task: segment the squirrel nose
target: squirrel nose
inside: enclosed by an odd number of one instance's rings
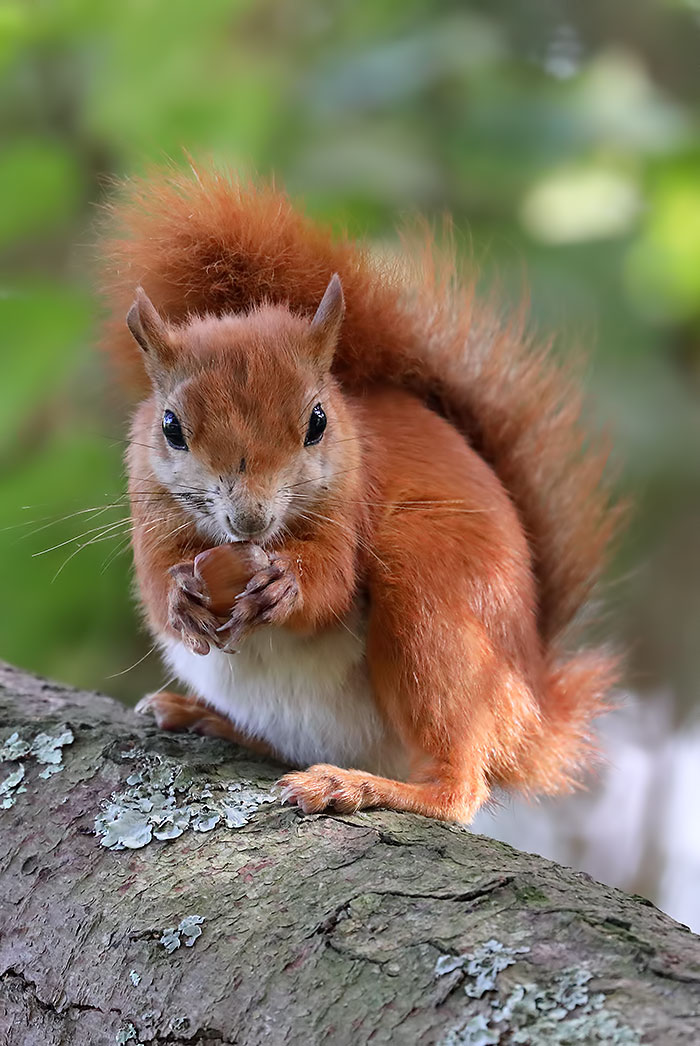
[[[245,538],[252,538],[265,531],[271,522],[273,517],[271,512],[260,506],[257,510],[253,510],[236,514],[226,513],[226,524],[231,531]]]

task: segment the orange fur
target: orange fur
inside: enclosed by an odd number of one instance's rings
[[[496,782],[536,791],[556,791],[571,784],[590,755],[589,727],[614,679],[614,663],[601,650],[566,656],[564,640],[591,591],[618,517],[602,479],[605,454],[592,448],[579,426],[580,394],[545,351],[533,345],[518,327],[501,324],[458,287],[451,258],[437,259],[430,243],[412,268],[379,264],[367,251],[310,223],[275,189],[240,186],[220,174],[199,172],[135,182],[115,209],[121,232],[108,246],[107,294],[112,317],[105,340],[116,361],[144,388],[143,356],[122,325],[136,285],[142,282],[166,321],[147,315],[151,346],[145,357],[155,389],[136,414],[129,456],[136,569],[149,622],[157,636],[180,636],[197,652],[234,647],[263,625],[311,636],[339,626],[360,598],[368,601],[366,653],[374,701],[411,762],[409,783],[321,764],[282,779],[286,797],[309,810],[383,805],[468,821]],[[283,528],[253,544],[224,545],[248,581],[225,614],[216,605],[216,580],[206,584],[194,562],[213,542],[155,471],[166,459],[159,418],[174,394],[186,414],[192,456],[223,482],[241,459],[237,482],[251,504],[272,504],[278,489],[293,491]],[[299,415],[319,396],[330,419],[320,456],[331,479],[295,482],[300,442]],[[308,323],[334,270],[341,276],[347,307],[341,327],[311,337]]]

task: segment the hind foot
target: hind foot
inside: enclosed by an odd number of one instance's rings
[[[145,696],[136,704],[135,711],[139,714],[152,713],[159,728],[169,731],[188,731],[204,736],[224,739],[264,756],[277,758],[275,751],[262,740],[249,737],[236,727],[233,722],[203,702],[194,697],[182,695],[169,691],[160,691]]]

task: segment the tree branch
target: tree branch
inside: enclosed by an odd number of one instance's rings
[[[12,1046],[135,1043],[235,1044],[444,1044],[688,1043],[700,1042],[700,939],[646,902],[597,883],[588,877],[450,825],[395,813],[306,817],[273,801],[269,791],[280,769],[218,741],[184,735],[168,736],[105,696],[78,692],[7,668],[0,668],[0,747],[6,761],[0,767],[0,1039]]]

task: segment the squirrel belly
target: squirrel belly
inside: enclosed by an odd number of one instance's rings
[[[409,769],[396,736],[380,716],[371,691],[366,658],[366,611],[358,606],[339,627],[324,629],[319,635],[303,636],[275,626],[268,626],[242,640],[235,654],[213,648],[202,658],[177,639],[168,636],[160,641],[164,660],[181,681],[211,707],[231,721],[247,737],[263,740],[284,763],[301,768],[320,761],[355,767],[372,773],[403,777]]]

